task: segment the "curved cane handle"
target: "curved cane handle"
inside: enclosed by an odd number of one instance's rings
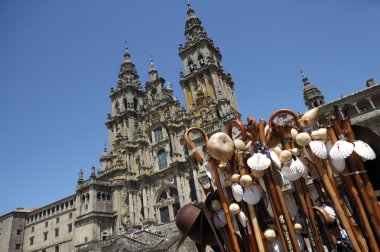
[[[198,163],[201,165],[203,164],[204,160],[201,155],[195,147],[195,145],[194,143],[190,141],[189,136],[190,132],[195,131],[197,131],[201,133],[202,134],[206,144],[207,144],[208,140],[207,134],[206,134],[204,130],[198,127],[190,127],[185,133],[184,138],[185,142],[189,149],[190,150],[191,150],[195,149],[194,154],[195,157]]]
[[[275,111],[270,117],[268,123],[270,128],[272,127],[272,123],[275,117],[280,114],[288,114],[292,116],[295,120],[297,124],[298,128],[299,127],[301,126],[299,121],[300,119],[296,112],[293,111],[289,109],[282,109]]]
[[[232,129],[234,125],[238,126],[240,130],[242,135],[242,139],[245,140],[247,139],[246,130],[244,124],[240,121],[236,119],[234,119],[230,121],[227,126],[227,133],[231,138],[232,140]]]

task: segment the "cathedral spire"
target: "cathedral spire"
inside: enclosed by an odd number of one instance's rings
[[[149,72],[150,81],[154,81],[154,80],[158,79],[158,72],[155,67],[154,64],[153,60],[154,59],[150,58],[150,68],[148,74]]]
[[[131,59],[131,55],[130,55],[128,47],[127,42],[125,42],[124,51],[124,59],[122,65],[121,63],[120,71],[118,77],[118,87],[129,85],[133,86],[136,88],[141,89],[141,83],[134,64],[133,63]]]
[[[129,53],[127,41],[125,41],[125,45],[124,58],[124,62],[131,62],[130,54]]]
[[[319,89],[309,82],[308,77],[303,73],[305,72],[301,71],[300,71],[302,79],[302,81],[304,84],[304,88],[303,93],[305,105],[310,109],[320,106],[324,104],[325,104],[324,99],[324,97]]]

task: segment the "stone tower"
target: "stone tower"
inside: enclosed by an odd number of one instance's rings
[[[88,244],[143,228],[148,228],[166,232],[176,238],[174,218],[181,207],[193,201],[204,201],[205,197],[199,181],[204,182],[206,175],[189,154],[184,142],[184,135],[189,126],[201,126],[210,134],[222,130],[230,119],[240,117],[234,92],[234,84],[230,75],[224,72],[221,62],[222,57],[219,50],[207,35],[200,20],[196,16],[188,3],[185,31],[186,41],[185,46],[180,45],[179,52],[185,72],[180,74],[180,83],[186,98],[186,110],[173,94],[172,85],[161,77],[152,59],[150,59],[149,78],[143,87],[127,46],[125,46],[124,57],[118,76],[116,87],[111,89],[110,95],[112,110],[107,116],[106,126],[108,130],[109,148],[105,147],[100,159],[100,168],[96,174],[96,168],[92,166],[90,179],[84,181],[82,172],[78,181],[76,201],[77,206],[75,227],[76,235],[74,243],[77,248],[82,248]]]
[[[319,89],[309,82],[308,77],[301,71],[302,80],[304,84],[304,88],[303,93],[305,105],[310,109],[320,106],[325,104],[324,99],[324,97]]]
[[[234,83],[231,78],[230,74],[224,72],[222,64],[222,56],[218,47],[215,46],[213,40],[209,37],[204,28],[200,19],[196,17],[194,11],[188,2],[187,7],[187,19],[185,27],[185,36],[186,40],[185,45],[179,43],[179,55],[182,61],[184,69],[184,73],[180,71],[180,84],[183,90],[185,98],[187,111],[192,118],[192,125],[197,126],[202,126],[209,134],[222,129],[223,131],[226,122],[233,118],[240,118],[240,116],[234,92]]]

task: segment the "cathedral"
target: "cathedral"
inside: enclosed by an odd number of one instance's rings
[[[184,107],[173,94],[172,86],[161,77],[152,59],[150,64],[149,79],[143,87],[127,46],[126,46],[117,82],[110,92],[112,111],[107,115],[106,126],[108,130],[109,148],[105,147],[100,159],[100,167],[98,171],[92,166],[90,178],[85,178],[80,170],[75,194],[42,207],[30,210],[18,209],[0,217],[0,251],[36,251],[43,252],[76,251],[172,251],[179,235],[173,220],[181,207],[189,203],[204,201],[205,197],[200,184],[205,175],[185,146],[183,138],[185,131],[191,126],[202,126],[209,135],[219,131],[224,131],[228,121],[234,118],[240,119],[232,77],[222,68],[222,56],[220,50],[206,32],[200,20],[188,3],[185,30],[185,44],[180,43],[178,48],[184,71],[180,73],[179,83],[183,91],[185,99]],[[355,100],[353,109],[358,116],[358,122],[368,125],[378,132],[379,128],[380,86],[370,79],[364,90],[326,105],[323,95],[302,72],[305,104],[310,108],[320,107],[325,111],[330,110],[332,105]],[[183,247],[190,246],[190,242]]]

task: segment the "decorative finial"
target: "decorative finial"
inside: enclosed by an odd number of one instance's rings
[[[170,81],[168,81],[167,85],[167,89],[170,91],[172,91],[173,87],[172,89],[172,85]]]
[[[84,182],[83,181],[83,170],[81,169],[79,170],[79,174],[78,183]]]
[[[128,43],[126,40],[124,43],[125,52],[128,53]]]
[[[300,71],[302,79],[302,80],[305,85],[309,83],[308,78],[301,69]]]
[[[190,0],[186,0],[187,4],[187,13],[188,17],[190,17],[194,16],[194,12],[192,8],[191,9]]]
[[[150,70],[155,70],[154,62],[152,58],[152,55],[149,60],[150,60]]]
[[[124,45],[125,49],[124,56],[124,60],[125,62],[129,62],[131,61],[130,59],[130,55],[129,53],[127,41],[125,41]]]
[[[91,176],[89,177],[93,177],[91,178],[96,177],[95,168],[94,164],[93,166],[92,164],[91,171]]]

